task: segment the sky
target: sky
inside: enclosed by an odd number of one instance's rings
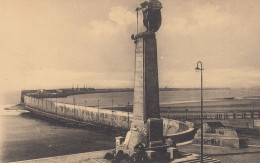
[[[44,89],[83,86],[99,88],[118,88],[129,87],[134,88],[134,43],[129,37],[136,32],[136,17],[135,8],[143,1],[139,0],[98,0],[94,1],[84,0],[0,0],[0,71],[1,77],[0,84],[0,92],[19,91],[23,89]],[[161,0],[163,6],[162,11],[162,26],[156,34],[158,50],[159,87],[200,87],[200,73],[195,71],[197,61],[202,61],[204,69],[203,75],[204,87],[229,87],[234,88],[259,86],[260,76],[260,45],[260,0],[246,0]]]

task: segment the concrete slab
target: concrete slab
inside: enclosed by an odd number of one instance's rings
[[[17,163],[61,163],[59,162],[68,163],[105,163],[109,163],[109,161],[105,159],[103,159],[106,153],[108,152],[112,152],[113,149],[109,150],[106,150],[90,152],[76,154],[59,156],[54,157],[50,157],[37,159],[20,161],[16,162]]]
[[[76,154],[60,156],[44,158],[29,160],[19,161],[14,163],[61,163],[59,162],[66,163],[109,163],[111,162],[103,158],[107,152],[110,152],[111,153],[113,149],[109,149],[111,150],[106,150],[90,152]],[[172,161],[170,161],[171,163],[188,162],[196,163],[197,162],[199,163],[200,161],[200,156],[201,155],[182,152],[181,151],[180,156],[181,158],[176,159]],[[216,163],[221,161],[205,156],[204,158],[204,162],[209,162]]]
[[[174,159],[176,160],[169,162],[172,163],[183,163],[181,162],[190,163],[198,163],[202,162],[200,160],[200,155],[196,154],[186,153],[182,152],[184,153],[181,153],[181,158],[177,159]],[[220,161],[210,157],[204,156],[203,158],[203,162],[208,163],[219,163]]]

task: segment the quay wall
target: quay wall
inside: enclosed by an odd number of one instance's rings
[[[87,122],[95,124],[102,124],[115,127],[128,129],[131,124],[132,114],[127,112],[115,111],[104,109],[92,107],[87,107],[83,106],[60,103],[59,103],[52,99],[48,99],[44,98],[40,99],[26,96],[24,98],[24,102],[25,106],[28,106],[34,109],[60,116],[77,120],[84,122]]]
[[[56,102],[54,99],[40,98],[35,98],[27,96],[24,96],[24,102],[25,106],[30,107],[37,110],[68,118],[85,122],[96,124],[101,124],[118,128],[126,129],[130,128],[133,116],[132,112],[125,112],[105,109],[94,107],[89,107],[60,103]],[[165,136],[170,137],[176,137],[176,134],[181,133],[182,137],[186,134],[190,134],[190,132],[194,130],[192,124],[189,122],[186,123],[175,120],[163,118],[163,125],[164,127],[163,131]]]

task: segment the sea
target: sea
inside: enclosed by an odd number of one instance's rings
[[[209,112],[224,111],[250,111],[248,110],[260,111],[260,88],[251,88],[247,89],[243,88],[244,89],[209,89],[203,90],[203,100],[204,110]],[[62,103],[79,105],[84,106],[105,108],[120,107],[125,107],[133,105],[133,100],[134,92],[110,92],[108,93],[100,93],[84,94],[69,96],[65,98],[61,98],[53,99],[52,100]],[[171,91],[160,91],[159,98],[161,110],[164,108],[170,108],[174,111],[184,111],[187,109],[190,111],[199,111],[201,103],[201,91],[198,89],[178,89]],[[20,103],[20,99],[21,91],[16,91],[3,94],[1,96],[0,106],[9,105],[14,105]]]
[[[229,110],[238,111],[246,111],[253,110],[255,111],[260,110],[260,89],[207,89],[203,91],[203,102],[205,110],[209,112],[214,111],[231,111]],[[104,108],[119,107],[125,107],[133,105],[133,100],[134,92],[111,92],[107,93],[84,94],[71,96],[64,98],[55,99],[59,102],[63,103],[79,105],[84,106],[88,106]],[[160,91],[159,95],[160,107],[163,108],[170,108],[176,111],[183,111],[187,109],[190,111],[199,111],[201,103],[201,90],[197,89],[178,89],[180,90],[168,91]]]
[[[19,108],[5,109],[17,104],[20,102],[20,91],[15,92],[11,92],[7,94],[1,95],[4,99],[0,104],[0,132],[0,162],[5,162],[18,161],[46,157],[70,154],[97,150],[110,149],[114,147],[114,137],[103,133],[98,133],[93,131],[70,128],[48,124],[47,122],[27,117],[19,116],[23,112],[27,112],[20,106],[15,106]],[[258,111],[258,117],[260,112],[260,89],[217,89],[213,90],[203,90],[203,100],[205,112],[228,111],[247,111],[251,110]],[[65,103],[73,104],[73,100],[76,105],[88,106],[105,108],[118,107],[125,108],[133,106],[133,92],[111,92],[109,93],[101,93],[85,94],[70,96],[63,98],[51,99],[54,101]],[[173,111],[179,112],[189,110],[189,113],[193,111],[195,112],[200,110],[201,94],[200,90],[182,89],[183,90],[167,91],[160,91],[160,102],[161,112],[167,110],[169,108]],[[166,113],[166,117],[170,115]],[[182,115],[185,113],[177,113]]]
[[[49,157],[72,154],[87,152],[110,149],[114,148],[114,144],[115,138],[110,134],[99,132],[89,129],[83,129],[68,127],[39,119],[34,117],[27,111],[21,106],[14,106],[2,105],[0,108],[0,162],[12,162],[24,160],[28,160],[40,158]]]

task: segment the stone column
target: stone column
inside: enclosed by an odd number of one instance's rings
[[[161,11],[162,6],[160,2],[156,0],[151,0],[151,1],[140,4],[141,7],[136,7],[137,15],[139,11],[142,11],[143,21],[143,27],[147,29],[139,33],[135,36],[133,35],[130,37],[134,40],[135,46],[135,81],[134,92],[133,115],[133,119],[131,124],[131,128],[126,135],[125,140],[121,145],[117,145],[116,150],[123,150],[127,153],[130,154],[134,152],[134,147],[144,146],[146,148],[161,146],[163,142],[162,140],[163,136],[163,124],[160,118],[159,97],[158,75],[157,52],[157,45],[155,36],[155,32],[157,32],[160,27],[161,23]],[[152,158],[152,152],[151,153]]]
[[[133,118],[132,127],[136,128],[136,127],[140,126],[145,127],[145,124],[149,118],[160,118],[159,98],[158,75],[157,52],[157,46],[156,41],[155,34],[153,34],[145,37],[139,38],[135,41],[136,50],[135,51],[135,80],[134,97]]]

